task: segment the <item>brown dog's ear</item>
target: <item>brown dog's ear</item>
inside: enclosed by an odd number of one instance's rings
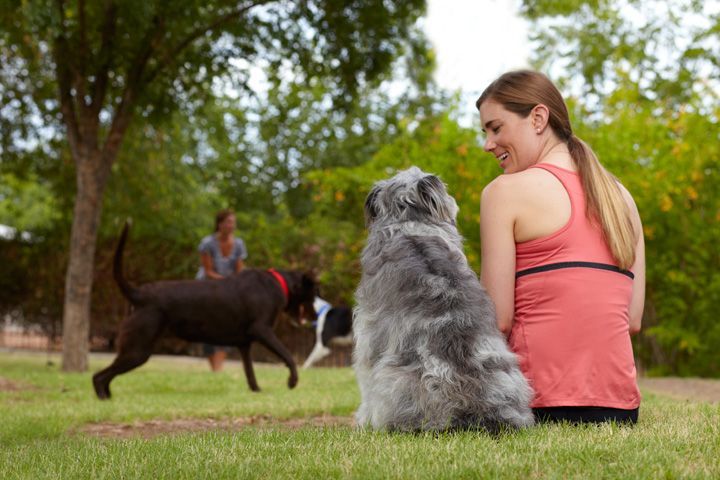
[[[315,279],[315,276],[311,273],[313,272],[305,272],[302,274],[301,281],[302,288],[303,290],[308,289],[314,289],[317,283]]]
[[[317,282],[317,280],[319,277],[319,267],[313,267],[310,269],[305,271],[304,274],[307,276],[311,279]]]
[[[301,277],[301,291],[306,292],[312,292],[314,301],[314,297],[320,296],[319,289],[319,284],[316,279],[316,275],[312,272],[304,272]]]

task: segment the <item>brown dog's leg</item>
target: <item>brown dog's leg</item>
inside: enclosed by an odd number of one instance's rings
[[[93,377],[93,385],[99,399],[109,399],[111,395],[109,385],[113,378],[118,375],[133,369],[145,363],[150,356],[150,353],[144,352],[132,352],[128,353],[120,353],[113,363],[105,369],[97,373]]]
[[[284,362],[290,370],[290,376],[288,380],[288,387],[292,389],[295,387],[298,381],[298,376],[295,363],[290,353],[284,345],[280,341],[273,332],[272,328],[265,324],[256,324],[251,329],[253,336],[271,351],[284,361]]]
[[[250,343],[239,346],[241,354],[244,369],[248,385],[251,390],[255,392],[259,392],[260,390],[255,377],[254,371],[250,354]]]
[[[152,353],[154,345],[161,331],[161,318],[159,312],[152,309],[136,311],[122,323],[118,337],[118,354],[111,365],[93,376],[93,386],[99,399],[107,399],[111,396],[109,385],[115,376],[136,368],[146,362]]]

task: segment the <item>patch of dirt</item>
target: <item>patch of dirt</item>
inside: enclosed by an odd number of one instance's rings
[[[265,415],[223,419],[195,419],[153,420],[142,422],[135,422],[131,424],[101,423],[88,424],[77,429],[76,433],[102,438],[131,438],[138,437],[147,439],[162,435],[171,435],[176,434],[212,431],[237,431],[247,428],[271,428],[278,427],[292,430],[310,426],[319,427],[354,426],[353,417],[345,417],[326,415],[305,418],[283,419],[278,419]]]
[[[0,392],[14,392],[34,390],[38,390],[36,386],[21,383],[10,380],[0,376]]]
[[[714,403],[720,403],[720,380],[692,378],[662,377],[657,378],[640,378],[638,382],[640,387],[654,393],[665,395],[675,398],[696,401],[702,401]]]

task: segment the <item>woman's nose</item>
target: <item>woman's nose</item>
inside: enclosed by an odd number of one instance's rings
[[[488,152],[492,151],[495,147],[495,142],[488,138],[487,138],[483,146],[484,151]]]

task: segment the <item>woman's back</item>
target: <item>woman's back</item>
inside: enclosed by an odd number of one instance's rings
[[[516,243],[529,241],[550,235],[566,225],[570,218],[571,210],[570,199],[566,190],[558,179],[546,170],[537,168],[531,168],[521,172],[499,178],[512,183],[512,189],[517,193],[514,197],[514,207],[515,211],[514,238]]]
[[[633,286],[633,273],[618,269],[604,239],[600,226],[587,218],[581,181],[577,173],[550,164],[538,164],[525,172],[540,173],[555,186],[543,185],[543,198],[528,202],[527,219],[519,211],[516,229],[521,233],[530,233],[531,240],[516,242],[515,316],[509,342],[519,357],[521,367],[536,391],[532,407],[546,407],[575,405],[633,409],[639,405],[640,398],[635,379],[636,374],[629,334],[629,307]],[[521,194],[532,196],[532,187]]]

